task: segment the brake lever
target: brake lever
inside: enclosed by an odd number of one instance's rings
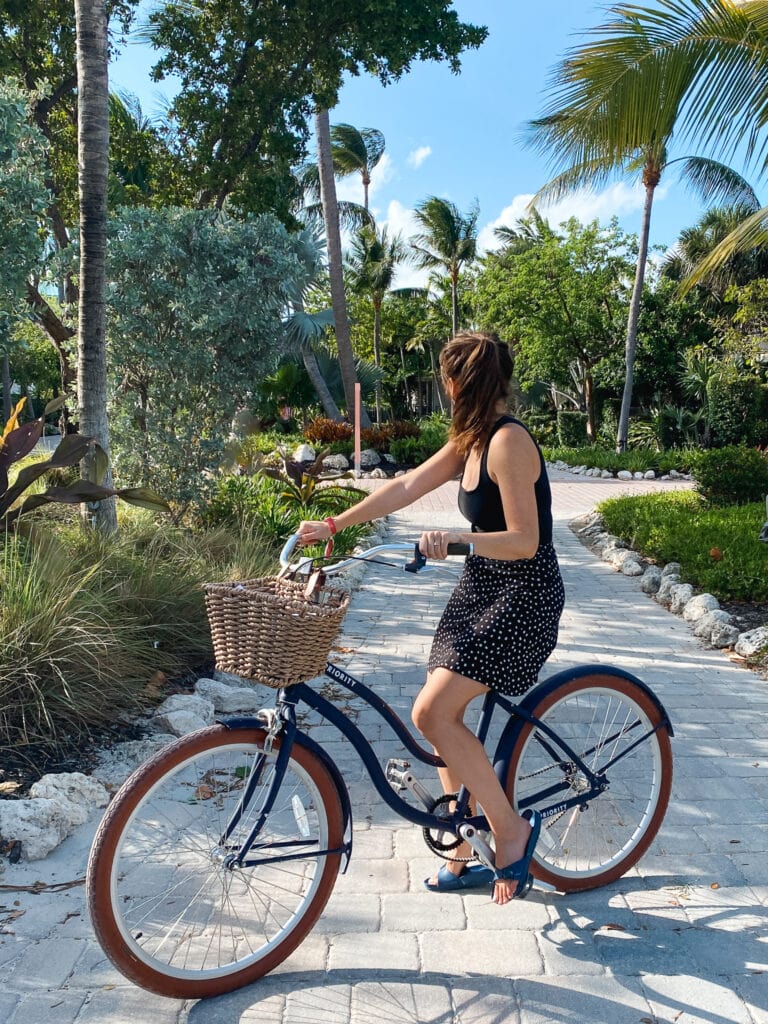
[[[420,552],[418,541],[414,546],[414,556],[413,560],[404,566],[404,571],[415,574],[423,570],[427,563],[427,557]]]

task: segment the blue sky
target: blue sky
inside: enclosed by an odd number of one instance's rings
[[[481,244],[493,247],[493,226],[512,223],[524,213],[529,200],[550,176],[546,160],[521,144],[523,125],[543,110],[550,71],[569,48],[583,39],[583,32],[601,21],[605,6],[590,0],[540,0],[536,3],[507,0],[455,0],[461,19],[488,26],[489,35],[483,47],[464,56],[462,73],[456,77],[443,64],[417,64],[401,82],[385,88],[371,77],[350,78],[343,88],[338,107],[330,113],[332,123],[346,122],[383,131],[388,148],[373,177],[370,205],[378,221],[407,236],[415,231],[413,206],[429,195],[445,196],[465,210],[476,199],[480,206]],[[554,225],[574,214],[585,223],[596,218],[605,223],[615,214],[626,231],[638,231],[643,198],[641,187],[623,179],[596,193],[575,194],[544,213]],[[702,209],[672,175],[657,190],[651,234],[652,245],[672,245],[681,229],[694,223]],[[136,93],[147,115],[157,111],[161,95],[172,95],[171,83],[152,84],[147,77],[153,54],[148,48],[131,42],[111,70],[111,88]],[[355,179],[339,183],[340,197],[362,199],[362,189]],[[405,268],[398,277],[399,286],[419,282],[423,275]]]

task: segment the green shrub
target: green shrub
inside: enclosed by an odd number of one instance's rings
[[[744,504],[764,499],[768,491],[768,459],[765,454],[755,449],[737,446],[726,447],[699,451],[693,461],[693,470],[699,491],[709,501],[724,504]]]
[[[755,377],[737,375],[735,371],[713,377],[708,383],[707,392],[709,411],[709,420],[713,441],[716,445],[723,446],[743,444],[749,445],[758,443],[759,421],[766,418],[766,392]]]
[[[768,547],[756,540],[765,516],[765,502],[726,507],[708,505],[699,494],[691,491],[664,493],[608,499],[598,506],[608,531],[625,540],[647,557],[663,564],[672,561],[681,563],[682,578],[703,591],[711,593],[722,601],[731,600],[759,602],[768,600]]]
[[[560,444],[565,447],[578,447],[587,443],[587,417],[586,413],[568,410],[559,410],[557,414],[557,431]]]

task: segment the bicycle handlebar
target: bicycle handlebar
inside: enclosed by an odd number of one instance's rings
[[[331,566],[324,567],[323,572],[327,575],[333,575],[343,570],[357,561],[366,560],[384,552],[407,551],[413,553],[413,561],[404,566],[404,570],[414,573],[420,571],[427,564],[427,558],[418,550],[418,543],[393,542],[377,545],[350,558],[345,559]],[[280,553],[279,559],[281,567],[285,569],[290,565],[290,557],[298,543],[298,534],[294,534],[289,537]],[[447,548],[448,555],[466,556],[472,553],[473,545],[466,543],[450,543]],[[300,572],[302,566],[311,564],[313,559],[308,556],[300,559],[296,567]]]

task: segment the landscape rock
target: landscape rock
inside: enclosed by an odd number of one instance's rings
[[[654,470],[650,469],[643,474],[643,479],[650,480],[656,480],[656,474]]]
[[[150,728],[156,728],[180,737],[207,727],[212,723],[190,710],[180,709],[155,716],[151,720],[149,724]]]
[[[704,615],[719,608],[719,602],[713,595],[706,593],[694,596],[686,605],[683,611],[683,616],[686,621],[695,622]]]
[[[623,575],[630,577],[642,576],[644,572],[643,565],[634,557],[630,557],[625,559],[621,566],[621,571]]]
[[[92,809],[106,806],[109,801],[109,794],[104,786],[97,780],[80,772],[46,774],[29,788],[29,797],[34,798],[66,800],[86,810],[84,822]]]
[[[379,465],[381,461],[381,458],[378,452],[373,449],[366,449],[361,452],[360,457],[360,462],[361,468],[371,468]]]
[[[759,652],[768,645],[768,624],[745,632],[740,634],[735,644],[735,649],[736,653],[744,657],[749,657]]]
[[[692,585],[685,583],[680,583],[671,588],[670,602],[669,607],[671,612],[675,614],[681,614],[686,604],[690,601],[693,596],[693,589]]]
[[[661,569],[657,566],[648,566],[646,569],[640,582],[641,589],[645,594],[653,595],[657,592],[662,579],[662,574]]]
[[[314,461],[316,457],[316,451],[311,445],[304,443],[297,446],[293,454],[294,461],[301,462]]]
[[[202,720],[205,725],[212,725],[215,719],[215,708],[211,701],[197,694],[178,693],[170,695],[156,710],[152,720],[181,711],[194,715]]]
[[[720,648],[728,647],[736,643],[739,637],[739,632],[736,627],[728,623],[717,623],[713,629],[709,639],[713,647]]]
[[[655,595],[656,601],[665,607],[668,607],[672,599],[672,589],[680,583],[680,577],[674,574],[666,575],[662,572],[662,578],[658,589]]]
[[[22,857],[31,861],[43,859],[63,842],[75,827],[66,813],[69,801],[37,798],[8,801],[0,801],[0,837],[6,842],[20,841]]]
[[[631,471],[625,470],[621,470],[616,474],[618,479],[623,480],[633,480],[633,475]]]
[[[369,473],[370,478],[377,479],[386,479],[387,475],[386,471],[380,468],[381,467],[377,467]]]
[[[722,609],[718,608],[704,614],[704,615],[695,621],[693,629],[694,635],[703,638],[709,638],[716,626],[723,625],[731,625],[733,620],[731,616]]]
[[[254,713],[264,706],[264,697],[263,692],[246,686],[232,686],[210,678],[202,678],[197,680],[195,687],[196,693],[207,701],[212,703],[216,712],[225,714],[242,713]]]
[[[662,570],[662,576],[666,577],[674,575],[679,578],[682,568],[680,563],[674,562],[670,562],[665,565]]]
[[[323,468],[327,470],[337,470],[344,471],[349,469],[350,464],[347,458],[343,454],[339,453],[326,456],[323,460],[322,463]]]

